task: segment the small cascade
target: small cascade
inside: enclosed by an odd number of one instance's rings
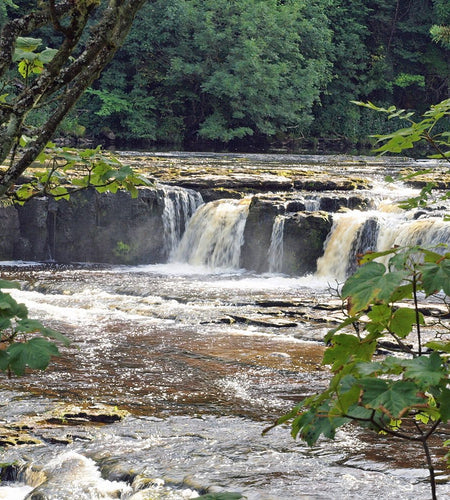
[[[227,199],[222,199],[205,204],[198,209],[187,225],[185,233],[177,249],[173,254],[172,261],[183,262],[194,265],[201,265],[213,268],[239,268],[240,252],[243,241],[244,230],[251,198],[246,198],[241,200]]]
[[[420,245],[443,253],[448,250],[446,245],[450,245],[450,223],[440,218],[432,217],[415,220],[413,212],[387,210],[376,213],[353,211],[335,215],[332,229],[326,240],[324,254],[317,262],[317,275],[342,280],[355,271],[357,266],[357,256],[370,251],[384,251],[395,246],[401,247],[406,246]],[[389,257],[380,260],[387,264]]]
[[[165,248],[169,259],[178,245],[185,230],[187,223],[199,206],[203,204],[203,200],[200,194],[196,191],[174,186],[163,186],[162,189],[164,193],[164,200],[163,221]]]
[[[357,252],[359,253],[358,235],[364,234],[364,225],[372,214],[368,212],[355,211],[340,213],[335,214],[333,218],[333,225],[324,246],[324,255],[317,260],[317,276],[332,277],[339,280],[345,279],[348,274],[351,260],[355,260],[355,256]]]
[[[284,233],[285,215],[279,215],[275,217],[271,235],[270,245],[268,253],[269,272],[274,273],[281,272],[282,268],[283,258],[283,239]]]
[[[320,197],[309,197],[304,199],[305,206],[305,210],[308,211],[316,211],[320,210]]]
[[[382,251],[395,246],[421,245],[428,248],[432,248],[438,245],[450,245],[450,223],[440,218],[423,218],[423,219],[408,221],[401,224],[387,226],[380,234],[377,245],[378,250]],[[448,251],[444,246],[441,251]],[[439,251],[438,247],[434,250]]]

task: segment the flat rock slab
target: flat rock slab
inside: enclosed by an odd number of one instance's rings
[[[259,175],[233,173],[228,175],[194,175],[187,177],[182,177],[168,181],[166,183],[200,191],[212,188],[218,188],[235,190],[262,191],[290,191],[293,187],[293,183],[292,179],[282,176],[267,174],[257,174]]]

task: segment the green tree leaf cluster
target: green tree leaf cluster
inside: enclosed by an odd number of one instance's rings
[[[4,280],[0,280],[0,370],[9,374],[24,375],[26,368],[45,370],[53,356],[59,356],[59,351],[56,342],[67,346],[70,342],[68,338],[59,332],[45,326],[38,321],[28,318],[28,311],[25,305],[17,302],[9,293],[3,291],[4,289],[21,288],[17,283]]]
[[[330,76],[328,54],[331,49],[329,24],[326,15],[326,2],[316,0],[312,2],[278,2],[274,0],[215,1],[171,0],[147,5],[143,8],[126,45],[95,88],[98,115],[111,118],[103,122],[124,138],[132,138],[138,132],[139,137],[168,142],[203,139],[227,143],[237,139],[261,137],[273,137],[277,134],[292,132],[298,133],[308,127],[312,119],[311,109]],[[94,127],[95,117],[90,116],[90,122]],[[126,95],[127,105],[121,106]]]
[[[0,36],[0,165],[6,164],[6,168],[0,171],[0,198],[10,193],[19,178],[43,151],[61,123],[84,93],[110,61],[124,40],[136,13],[147,0],[38,0],[16,0],[17,9],[10,9],[8,19],[4,24]],[[42,41],[41,35],[50,31],[53,47],[38,51]],[[30,117],[39,115],[43,118],[37,126],[33,126]],[[14,74],[16,67],[25,81],[18,82]],[[5,7],[15,7],[9,0]],[[4,5],[0,12],[4,17],[5,9]],[[30,140],[22,141],[22,136],[27,136]]]
[[[321,435],[333,439],[337,428],[351,422],[383,434],[422,444],[429,471],[432,497],[436,498],[436,480],[429,441],[439,428],[450,421],[450,323],[440,317],[433,327],[436,335],[434,340],[424,341],[425,318],[420,310],[419,297],[434,298],[447,307],[447,314],[443,313],[443,318],[450,315],[450,253],[445,246],[432,249],[419,246],[393,248],[382,252],[372,252],[360,257],[358,270],[346,280],[340,292],[347,318],[324,337],[328,346],[323,357],[323,364],[330,367],[331,379],[326,389],[303,400],[277,421],[275,426],[291,421],[291,434],[313,445]],[[413,120],[414,113],[394,107],[383,108],[370,103],[355,103],[380,113],[409,122],[410,126],[389,134],[376,136],[380,143],[379,152],[400,152],[424,141],[430,143],[444,162],[449,162],[450,141],[448,132],[433,134],[433,127],[449,114],[450,102],[446,99],[425,112],[420,120]],[[388,350],[392,344],[401,355],[380,355],[380,349]],[[427,206],[432,188],[421,197],[421,206]],[[408,200],[404,205],[409,208],[416,200]]]

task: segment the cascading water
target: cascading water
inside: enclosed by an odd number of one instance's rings
[[[349,257],[352,253],[352,248],[355,244],[355,239],[361,232],[361,228],[371,215],[369,212],[352,211],[350,212],[338,213],[333,216],[333,225],[325,243],[324,255],[317,260],[317,275],[323,277],[332,277],[339,280],[344,280],[348,273],[349,263]]]
[[[174,186],[163,186],[162,189],[164,193],[164,200],[163,221],[165,245],[167,255],[170,257],[178,245],[185,230],[187,223],[199,206],[203,204],[203,200],[201,196],[198,192],[191,190]]]
[[[352,211],[335,215],[332,229],[325,243],[324,255],[317,262],[317,276],[330,277],[342,280],[355,271],[357,263],[357,256],[368,251],[384,251],[395,246],[421,245],[428,248],[433,248],[437,251],[445,251],[445,245],[450,245],[450,224],[442,219],[432,217],[414,220],[414,212],[399,212],[393,209],[392,211],[378,212],[368,212]]]
[[[407,221],[400,224],[393,224],[387,225],[380,233],[377,244],[377,250],[382,251],[391,247],[396,246],[421,245],[427,247],[434,247],[438,245],[450,245],[450,224],[442,219],[431,217],[417,220]],[[439,247],[435,249],[439,252]]]
[[[7,391],[0,391],[2,421],[23,426],[36,416],[31,432],[42,444],[24,445],[2,449],[4,463],[23,463],[33,474],[16,477],[28,485],[16,484],[8,499],[22,500],[32,488],[47,498],[91,500],[95,498],[145,498],[183,500],[206,493],[237,492],[252,500],[307,498],[349,498],[414,500],[428,497],[427,471],[417,459],[417,449],[392,443],[385,450],[390,462],[384,462],[378,443],[351,427],[338,432],[335,441],[319,441],[313,450],[292,438],[282,426],[261,437],[261,430],[296,403],[301,395],[321,390],[329,373],[317,369],[323,355],[323,337],[339,313],[330,297],[326,280],[315,276],[290,276],[196,269],[168,264],[110,267],[84,266],[66,267],[10,263],[2,277],[23,282],[23,289],[10,292],[18,301],[26,303],[31,316],[69,335],[73,344],[61,348],[61,355],[46,372],[30,372],[25,379],[8,379]],[[199,201],[184,198],[190,191],[167,187],[164,191],[166,248],[173,250],[172,260],[213,267],[239,268],[241,249],[250,200],[221,200],[200,206],[187,224]],[[413,214],[386,210],[369,212],[351,211],[333,214],[334,223],[320,267],[326,278],[347,274],[358,253],[395,244],[449,242],[449,224],[430,218],[414,219]],[[244,243],[257,246],[258,231],[265,232],[263,258],[270,260],[272,273],[288,260],[297,206],[292,205],[284,221],[274,209],[265,220],[263,209],[253,218],[254,236]],[[51,410],[60,415],[59,400],[77,403],[101,401],[131,411],[124,421],[106,425],[47,424],[41,416]],[[439,499],[450,496],[450,484],[442,473],[438,487]],[[265,193],[266,199],[274,195],[276,206],[290,195]],[[305,210],[317,210],[316,200],[309,198]],[[10,393],[26,387],[31,394]],[[8,494],[2,482],[0,494]],[[162,210],[158,197],[158,218]],[[30,477],[41,472],[45,477]]]
[[[240,250],[243,243],[243,235],[251,198],[246,198],[241,200],[220,200],[208,203],[199,208],[189,222],[182,239],[172,258],[173,262],[183,262],[193,265],[206,266],[212,268],[230,268],[235,269],[239,268]]]
[[[282,268],[283,260],[283,241],[284,231],[285,215],[279,215],[275,217],[273,226],[268,254],[269,272],[274,273],[281,272]]]

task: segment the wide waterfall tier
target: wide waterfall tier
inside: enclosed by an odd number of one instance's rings
[[[199,208],[189,222],[184,235],[177,249],[173,255],[172,260],[176,262],[183,262],[193,265],[206,266],[212,268],[239,268],[240,255],[245,225],[248,213],[250,198],[239,200],[220,200],[208,203]]]
[[[334,215],[332,228],[325,243],[324,255],[317,261],[317,276],[330,277],[340,280],[344,279],[355,270],[357,266],[358,256],[369,251],[383,251],[395,246],[399,247],[419,245],[442,253],[449,250],[446,246],[450,245],[450,223],[438,217],[427,217],[414,219],[414,213],[410,212],[388,213],[371,211],[367,212],[352,211]]]

